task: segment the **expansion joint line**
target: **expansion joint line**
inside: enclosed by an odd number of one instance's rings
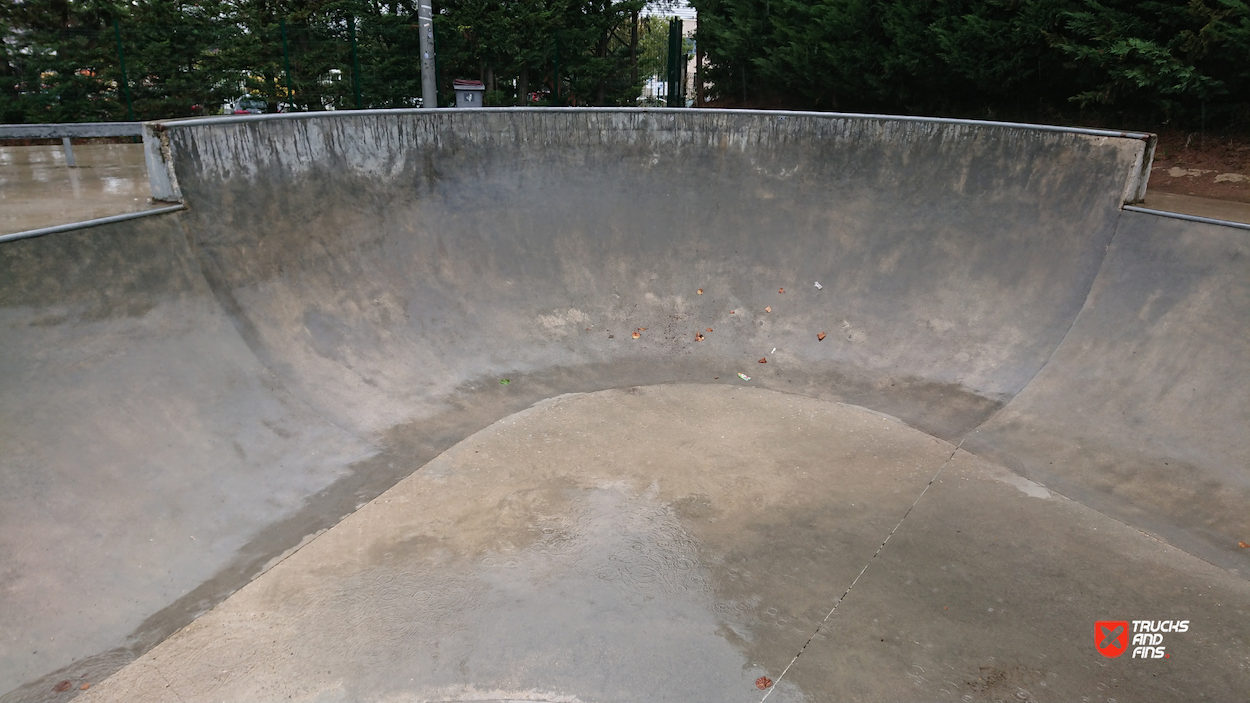
[[[926,485],[895,526],[889,533],[840,598],[836,599],[833,606],[816,628],[808,639],[777,678],[761,699],[761,703],[765,701],[783,680],[786,674],[802,655],[807,648],[828,622],[840,604],[844,602],[855,585],[862,577],[872,563],[883,550],[890,539],[897,531],[936,480],[953,459],[963,444],[963,438],[951,454]]]

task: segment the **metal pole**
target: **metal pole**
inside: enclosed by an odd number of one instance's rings
[[[680,20],[670,18],[668,37],[666,89],[667,95],[666,106],[671,107],[679,107],[679,90],[680,72],[678,68],[680,45]]]
[[[72,149],[72,141],[70,137],[67,136],[62,138],[63,151],[66,159],[66,163],[68,167],[72,168],[76,167],[76,163],[74,157]]]
[[[362,109],[360,70],[357,47],[356,26],[354,15],[348,17],[351,40],[351,46],[353,65],[353,79],[356,107],[358,109]]]
[[[432,17],[432,7],[430,3],[423,0],[418,5],[419,40],[421,55],[420,69],[421,75],[422,106],[429,108],[438,108],[435,41]]]
[[[675,25],[676,69],[678,85],[676,93],[677,97],[677,107],[686,107],[685,97],[686,93],[687,62],[684,53],[684,40],[683,21],[679,18],[674,20]]]
[[[287,101],[290,108],[294,109],[291,75],[289,51],[287,29],[285,19],[280,20],[284,55],[285,78],[287,93]]]
[[[120,32],[119,22],[115,18],[114,22],[115,34],[121,74],[121,80],[124,90],[128,115],[128,121],[134,121],[134,116],[129,87]]]
[[[435,77],[435,95],[434,93],[435,102],[434,107],[438,107],[438,88],[441,84],[441,62],[437,53],[434,54]],[[435,46],[438,46],[437,33],[437,26],[433,26],[433,33],[435,40]]]

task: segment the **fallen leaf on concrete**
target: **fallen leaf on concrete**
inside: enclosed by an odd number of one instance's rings
[[[646,331],[647,328],[643,327],[640,327],[636,329],[639,331]]]
[[[639,332],[636,331],[632,333],[632,337],[637,340],[641,336]]]
[[[735,314],[736,311],[732,310],[731,309],[730,314]]]
[[[696,333],[696,341],[700,341],[698,342],[704,341],[705,337],[702,333]]]
[[[765,308],[765,312],[767,313],[771,313],[771,308],[770,306]]]
[[[826,333],[822,332],[821,332],[817,334],[818,341],[822,341],[826,337]]]
[[[609,334],[608,337],[610,339],[614,338],[614,336],[613,334]]]
[[[72,685],[71,681],[67,680],[63,680],[54,686],[54,692],[63,692],[68,690]]]
[[[764,358],[762,357],[758,362],[758,363],[763,364],[767,363],[766,358]]]
[[[706,328],[706,331],[710,333],[713,332],[713,329],[709,327],[710,328]]]
[[[1244,548],[1250,548],[1250,543],[1248,543],[1244,541],[1240,541],[1239,543],[1239,547]]]
[[[84,683],[80,686],[80,690],[85,690],[89,689],[90,685],[90,683]]]
[[[756,687],[761,690],[764,690],[772,686],[772,680],[765,676],[760,676],[755,682]]]
[[[697,294],[700,295],[702,295],[704,291],[701,288],[697,290]]]
[[[510,383],[510,379],[501,379],[500,382],[501,385],[509,385]]]

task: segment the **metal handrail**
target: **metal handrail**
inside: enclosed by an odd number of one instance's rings
[[[58,123],[36,124],[0,124],[0,139],[61,139],[67,166],[72,167],[76,166],[71,143],[72,138],[117,137],[142,137],[142,122],[105,122],[103,123]]]

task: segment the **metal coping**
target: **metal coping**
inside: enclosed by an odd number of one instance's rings
[[[393,114],[438,114],[511,112],[516,113],[588,113],[592,112],[638,114],[654,113],[671,115],[728,114],[776,118],[799,117],[831,120],[851,119],[994,127],[1144,140],[1149,140],[1155,137],[1152,133],[1007,122],[880,114],[801,111],[692,108],[553,107],[492,107],[486,108],[414,108],[322,111],[237,116],[231,115],[160,120],[149,123],[166,128],[240,123],[258,121],[297,119],[323,119],[331,117],[374,116]]]
[[[1131,205],[1124,205],[1122,209],[1128,211],[1188,221],[1228,227],[1245,230],[1250,230],[1250,224],[1186,214]]]
[[[81,229],[107,224],[115,223],[147,216],[163,214],[185,209],[185,205],[177,204],[140,211],[66,224],[7,234],[0,235],[0,243],[8,242],[28,238]]]
[[[0,139],[23,139],[108,137],[131,136],[142,136],[144,122],[90,122],[86,123],[7,124],[0,124]]]

